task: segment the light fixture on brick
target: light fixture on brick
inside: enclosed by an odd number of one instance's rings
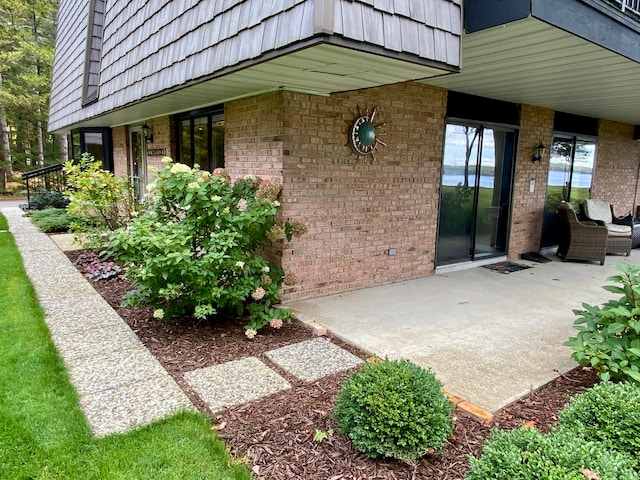
[[[539,164],[544,156],[546,149],[546,148],[540,141],[539,144],[535,147],[533,156],[532,157],[532,163],[537,164]]]

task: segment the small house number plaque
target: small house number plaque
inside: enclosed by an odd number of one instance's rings
[[[165,156],[166,154],[166,148],[155,148],[153,149],[148,149],[147,152],[147,156]]]

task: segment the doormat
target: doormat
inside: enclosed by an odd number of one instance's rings
[[[533,251],[525,253],[521,254],[521,258],[525,260],[532,261],[540,263],[545,263],[553,261],[537,252]]]
[[[502,261],[504,262],[499,262],[482,266],[482,268],[486,268],[493,271],[500,273],[506,274],[523,270],[531,268],[530,266],[520,264],[510,261]]]

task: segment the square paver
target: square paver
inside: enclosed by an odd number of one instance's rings
[[[325,376],[355,367],[363,363],[361,359],[324,338],[317,338],[276,349],[265,353],[266,356],[284,370],[305,381],[314,381]]]
[[[251,401],[292,387],[287,381],[254,356],[185,373],[184,378],[208,406],[212,412],[217,412],[226,407]]]
[[[127,431],[170,416],[180,411],[187,410],[196,411],[188,398],[176,383],[169,375],[165,374],[131,384],[108,390],[89,394],[81,395],[80,404],[95,436],[103,436]]]

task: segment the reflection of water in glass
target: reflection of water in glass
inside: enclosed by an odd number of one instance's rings
[[[590,188],[592,181],[592,173],[574,171],[572,179],[571,178],[572,187],[577,188]],[[548,185],[553,186],[564,186],[568,179],[564,171],[558,171],[550,170],[548,180]]]
[[[575,188],[590,188],[592,181],[592,174],[584,172],[573,172],[572,186]],[[565,171],[549,171],[548,185],[553,186],[564,186],[566,182]],[[443,185],[448,186],[455,186],[459,184],[464,184],[464,175],[443,175]],[[494,176],[480,176],[480,187],[487,188],[494,188]],[[468,183],[471,187],[475,185],[475,175],[471,174],[470,173]]]
[[[443,177],[443,185],[448,186],[456,186],[459,184],[464,185],[464,175],[449,175],[445,174]],[[494,177],[481,175],[480,180],[480,187],[485,188],[494,188]],[[475,175],[471,173],[468,177],[468,186],[475,186]]]

